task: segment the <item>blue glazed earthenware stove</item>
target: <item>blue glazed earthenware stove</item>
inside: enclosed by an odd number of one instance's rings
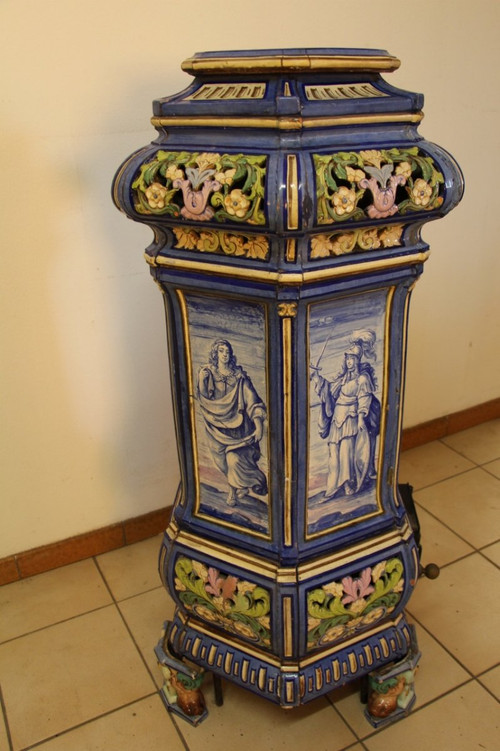
[[[393,88],[380,75],[399,68],[399,61],[382,50],[292,49],[197,54],[182,65],[195,78],[182,93],[153,102],[157,140],[126,159],[114,180],[114,201],[131,218],[152,227],[154,238],[145,255],[165,301],[181,483],[159,557],[161,578],[176,603],[175,617],[167,623],[156,652],[165,678],[163,697],[168,707],[196,723],[207,715],[200,686],[204,670],[234,682],[283,707],[294,707],[362,677],[369,720],[376,725],[406,715],[414,701],[413,679],[419,654],[414,631],[403,613],[421,571],[419,533],[409,487],[397,486],[409,297],[429,254],[419,232],[425,222],[442,217],[460,201],[464,185],[458,166],[443,149],[422,139],[417,129],[422,117],[423,96]]]

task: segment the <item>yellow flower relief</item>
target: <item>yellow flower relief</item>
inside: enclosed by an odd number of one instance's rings
[[[382,153],[377,150],[364,150],[360,152],[360,157],[366,162],[378,168],[380,168],[382,160]]]
[[[411,191],[412,200],[416,205],[420,206],[425,207],[429,204],[432,193],[432,189],[430,185],[424,180],[422,178],[418,178],[415,182],[413,187]]]
[[[250,205],[250,202],[240,189],[234,189],[225,197],[224,202],[225,208],[228,213],[239,218],[243,218],[247,212]]]
[[[402,175],[405,179],[409,179],[411,175],[412,171],[411,165],[406,161],[404,161],[397,165],[395,171],[395,175]]]
[[[223,172],[217,172],[214,179],[218,181],[222,185],[231,185],[233,181],[236,172],[236,168],[230,169]]]
[[[200,170],[203,170],[214,166],[219,159],[221,154],[215,153],[204,152],[196,158],[196,162]]]
[[[167,191],[165,187],[159,183],[156,182],[151,184],[146,190],[145,193],[149,206],[153,208],[161,209],[165,207],[165,198]]]
[[[355,192],[343,185],[333,196],[333,201],[335,212],[340,216],[351,213],[355,209],[356,196]]]
[[[366,173],[359,169],[354,169],[348,165],[346,168],[347,179],[351,182],[355,182],[357,183],[366,177]]]

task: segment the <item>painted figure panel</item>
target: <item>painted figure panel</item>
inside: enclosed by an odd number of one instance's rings
[[[269,506],[268,487],[266,335],[265,312],[261,305],[220,300],[210,297],[187,296],[186,301],[189,323],[189,330],[192,388],[194,407],[196,462],[198,478],[198,495],[197,512],[213,519],[267,536],[269,535]]]
[[[321,533],[378,511],[377,486],[380,430],[384,372],[384,345],[387,290],[378,291],[311,306],[309,321],[310,386],[309,405],[308,506],[307,523],[309,536]]]

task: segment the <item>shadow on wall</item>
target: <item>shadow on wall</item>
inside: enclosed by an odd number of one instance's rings
[[[133,224],[116,210],[110,196],[111,180],[121,161],[133,150],[153,139],[156,132],[148,128],[150,111],[144,111],[144,131],[125,134],[113,132],[113,118],[94,129],[95,135],[61,136],[34,140],[24,137],[20,128],[10,135],[5,171],[14,177],[4,207],[12,224],[10,250],[5,259],[3,333],[9,367],[3,383],[6,472],[6,496],[0,544],[0,558],[114,523],[173,503],[179,476],[172,412],[162,296],[152,281],[142,251],[151,242],[151,230]],[[33,165],[28,181],[20,165]]]

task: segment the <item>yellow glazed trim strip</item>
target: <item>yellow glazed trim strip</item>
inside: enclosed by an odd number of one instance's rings
[[[298,184],[297,161],[296,155],[289,154],[287,157],[287,228],[290,230],[298,229],[299,223],[299,201]]]
[[[159,255],[154,259],[146,255],[146,261],[152,265],[180,271],[193,272],[202,272],[208,275],[211,274],[267,283],[294,286],[353,275],[360,273],[404,266],[425,262],[430,255],[430,251],[425,251],[397,257],[367,262],[361,262],[322,269],[315,269],[301,272],[273,271],[252,269],[208,262],[191,261],[184,259],[167,258]]]
[[[293,640],[292,617],[292,598],[286,595],[283,599],[283,616],[284,638],[284,657],[291,657],[293,653]]]
[[[419,123],[424,117],[423,112],[409,113],[394,112],[365,115],[353,115],[311,118],[293,117],[230,117],[222,116],[218,117],[202,116],[180,117],[152,117],[151,122],[154,127],[210,127],[276,129],[281,130],[299,130],[313,128],[398,122],[413,123]]]
[[[293,466],[292,447],[292,406],[291,402],[292,380],[292,365],[291,360],[292,338],[291,334],[292,326],[291,318],[285,317],[283,320],[283,390],[284,398],[283,402],[284,416],[284,453],[285,457],[284,498],[284,542],[286,546],[292,546],[292,521],[291,517],[292,509],[292,470]]]
[[[254,73],[264,72],[311,71],[381,71],[390,72],[396,70],[400,67],[400,59],[390,55],[311,55],[304,54],[300,55],[269,55],[241,57],[195,57],[189,58],[182,63],[181,67],[184,71],[195,75],[202,72],[223,74],[230,73],[246,72],[250,70]]]
[[[191,533],[180,531],[173,539],[180,544],[196,549],[198,554],[214,557],[223,562],[228,562],[243,569],[281,583],[288,583],[305,582],[341,565],[345,565],[356,561],[361,557],[375,554],[409,539],[412,534],[411,527],[406,523],[401,530],[394,530],[369,541],[365,541],[348,549],[335,553],[320,561],[313,561],[299,565],[297,568],[284,569],[279,567],[266,559],[260,558],[246,551],[239,552],[214,541],[209,541]]]

